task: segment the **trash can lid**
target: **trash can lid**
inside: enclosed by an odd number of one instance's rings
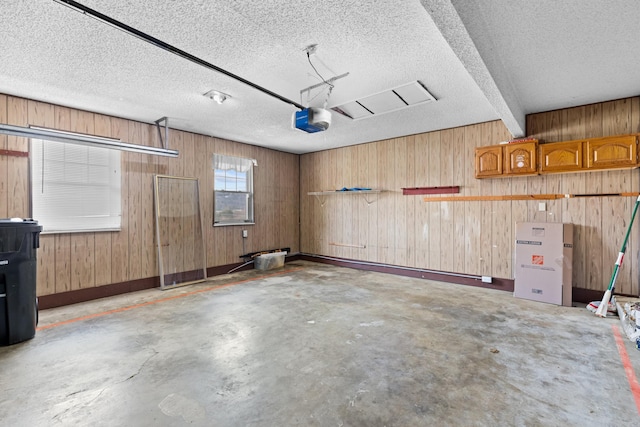
[[[3,219],[0,219],[0,228],[5,227],[13,228],[22,227],[37,227],[41,232],[42,227],[38,225],[38,221],[30,218],[25,219],[21,218],[7,218]]]

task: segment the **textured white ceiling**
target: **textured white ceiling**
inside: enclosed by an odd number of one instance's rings
[[[200,0],[133,2],[122,0],[80,0],[85,5],[292,100],[307,105],[299,91],[320,81],[308,63],[304,47],[317,42],[319,49],[311,59],[325,78],[349,72],[349,76],[336,81],[328,107],[420,80],[439,101],[355,122],[334,113],[332,126],[325,132],[306,134],[291,128],[291,117],[296,108],[230,78],[187,61],[51,0],[6,0],[0,7],[0,92],[151,123],[168,115],[171,127],[295,153],[302,153],[476,123],[501,118],[516,137],[524,128],[524,114],[640,94],[639,63],[640,44],[633,28],[640,20],[640,2],[619,0],[517,1],[407,0],[403,1],[335,0],[296,1]],[[201,94],[215,88],[233,97],[221,106]],[[309,106],[322,106],[326,94],[316,90]]]
[[[640,95],[640,38],[637,33],[640,20],[640,0],[573,0],[499,1],[477,2],[462,0],[452,0],[489,69],[502,76],[505,81],[505,89],[516,94],[526,114]]]

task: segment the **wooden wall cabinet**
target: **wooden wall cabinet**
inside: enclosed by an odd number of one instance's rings
[[[550,143],[540,145],[540,158],[541,160],[540,173],[546,173],[573,172],[583,170],[583,161],[584,153],[583,146],[585,141],[578,140],[574,141]]]
[[[615,136],[544,144],[540,145],[540,173],[578,172],[610,169],[633,168],[639,166],[637,145],[638,135],[623,135]]]
[[[538,144],[535,142],[529,142],[525,143],[518,143],[505,145],[503,146],[505,157],[505,174],[510,175],[528,175],[537,174],[537,148]]]
[[[499,146],[489,146],[476,148],[475,153],[475,174],[476,178],[481,178],[501,176],[503,172],[503,147],[498,145]]]
[[[476,157],[475,174],[476,178],[503,177],[529,175],[533,175],[537,174],[537,142],[531,141],[532,142],[515,143],[491,146],[480,147],[476,148]]]
[[[638,166],[637,151],[637,135],[625,135],[627,136],[605,137],[587,141],[587,169],[594,169],[627,168]]]
[[[539,174],[581,172],[599,170],[633,168],[638,167],[640,163],[638,156],[638,134],[596,138],[540,144],[536,141],[532,141],[480,147],[476,148],[475,167],[475,178],[490,178],[534,175]]]

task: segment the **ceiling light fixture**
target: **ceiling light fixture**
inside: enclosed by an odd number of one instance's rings
[[[215,101],[216,103],[221,104],[226,100],[231,98],[231,96],[222,92],[214,90],[211,90],[207,92],[202,95]]]
[[[0,134],[4,134],[27,138],[40,139],[87,146],[94,146],[111,149],[170,157],[178,157],[179,153],[177,150],[173,150],[127,143],[117,139],[96,136],[37,127],[23,127],[10,125],[0,124]]]

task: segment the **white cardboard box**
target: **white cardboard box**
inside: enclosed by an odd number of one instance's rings
[[[515,269],[514,297],[567,306],[571,306],[572,300],[572,266],[573,244],[573,225],[561,223],[516,223]]]

